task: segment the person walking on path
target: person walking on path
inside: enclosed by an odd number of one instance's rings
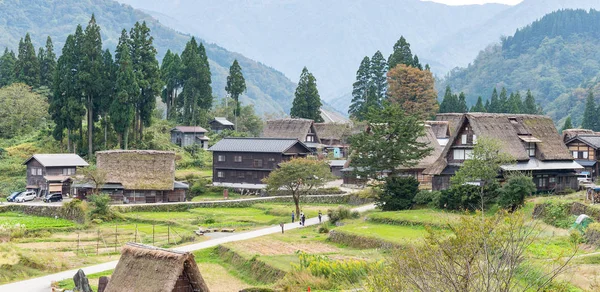
[[[291,214],[292,223],[296,222],[295,221],[295,213],[293,210]]]
[[[322,214],[320,210],[318,213],[319,224],[320,223],[322,222]]]
[[[302,213],[301,216],[302,226],[305,226],[305,222],[306,218],[304,213]]]

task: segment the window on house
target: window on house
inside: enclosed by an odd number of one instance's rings
[[[225,155],[218,155],[218,162],[225,162],[226,160],[226,159]]]
[[[223,171],[218,171],[217,173],[217,177],[220,178],[224,178],[225,176]]]
[[[473,144],[477,144],[477,136],[475,135],[472,136],[473,142]]]
[[[465,158],[466,160],[471,159],[472,159],[473,154],[473,150],[469,149],[466,149],[465,152]]]
[[[37,175],[41,175],[39,176],[43,175],[42,170],[42,168],[37,168]]]
[[[536,144],[531,142],[528,142],[527,145],[527,152],[530,157],[534,157],[536,154]]]
[[[275,160],[275,158],[268,158],[269,163],[270,162],[274,162]]]
[[[464,134],[461,136],[461,144],[465,145],[466,143],[467,145],[467,136],[468,135]]]
[[[260,168],[263,166],[263,162],[262,159],[255,159],[254,162],[254,167]]]
[[[71,168],[64,168],[63,171],[63,175],[74,175],[75,173],[75,169]]]
[[[549,180],[550,183],[556,183],[556,177],[550,177]]]
[[[582,158],[584,159],[588,159],[589,155],[588,151],[584,151],[580,153],[582,153]]]
[[[310,135],[309,134],[306,138],[306,141],[309,142],[314,142],[314,136]]]
[[[457,149],[453,150],[453,156],[454,160],[464,160],[465,158],[465,154],[463,149]]]
[[[36,175],[37,173],[37,172],[36,168],[31,168],[30,172],[32,176],[33,175]]]
[[[238,155],[234,156],[234,162],[240,163],[241,161],[242,163],[242,156],[236,156]]]

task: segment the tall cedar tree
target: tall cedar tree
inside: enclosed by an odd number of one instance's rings
[[[205,70],[202,59],[200,49],[194,37],[187,43],[185,48],[181,55],[181,59],[183,67],[182,73],[183,81],[183,89],[181,94],[183,97],[182,122],[187,125],[197,125],[201,119],[200,114],[206,114],[200,111],[202,100],[206,98],[203,94],[206,94],[205,74]],[[207,108],[202,109],[207,110]]]
[[[62,54],[58,59],[53,82],[53,94],[49,101],[50,105],[49,110],[51,116],[56,125],[53,134],[54,138],[59,141],[63,139],[64,130],[67,129],[67,152],[75,152],[74,141],[78,140],[75,136],[75,131],[80,127],[82,119],[85,114],[85,109],[81,99],[81,92],[79,88],[79,81],[77,75],[77,69],[79,65],[79,57],[77,54],[75,35],[69,35],[62,49]]]
[[[574,128],[572,122],[571,118],[572,117],[568,116],[564,123],[563,128],[562,126],[561,132],[565,130]]]
[[[116,67],[109,49],[106,49],[103,54],[103,59],[102,78],[98,81],[102,83],[102,87],[99,98],[98,115],[102,116],[102,124],[104,131],[104,149],[108,149],[108,135],[109,119],[108,115],[114,98],[115,89]]]
[[[432,149],[427,147],[427,143],[417,141],[425,133],[421,118],[404,112],[400,103],[386,103],[382,109],[370,108],[365,119],[369,122],[369,130],[351,136],[350,140],[353,151],[351,155],[351,166],[355,169],[356,173],[362,177],[378,178],[378,175],[385,171],[391,171],[392,177],[400,166],[410,167],[414,165],[424,157],[428,155]]]
[[[27,33],[24,40],[22,38],[19,44],[18,58],[15,64],[15,77],[17,81],[22,82],[33,87],[37,87],[39,83],[40,65],[39,61],[36,55],[35,49],[31,41],[29,33]]]
[[[320,97],[317,89],[316,78],[304,66],[295,92],[295,96],[290,113],[292,118],[301,118],[310,119],[316,122],[324,122],[320,114],[320,109],[322,105]]]
[[[477,101],[475,105],[472,108],[471,106],[470,112],[486,112],[486,109],[483,103],[482,98],[483,97],[479,96]]]
[[[528,90],[526,94],[526,96],[525,100],[523,104],[523,112],[527,114],[539,114],[538,108],[534,97],[530,90]]]
[[[96,112],[98,105],[103,84],[102,80],[103,62],[103,56],[102,41],[100,33],[100,28],[97,24],[93,14],[85,30],[82,46],[81,65],[80,71],[78,73],[87,110],[87,127],[88,149],[88,157],[93,157],[94,153],[93,137],[94,123],[98,120],[98,116]]]
[[[15,64],[17,60],[15,55],[13,51],[9,51],[6,47],[3,54],[0,58],[0,87],[8,85],[14,82],[15,78]]]
[[[418,67],[421,65],[419,64],[414,64],[415,60],[410,49],[410,45],[402,35],[399,40],[394,44],[392,54],[388,58],[388,66],[390,70],[396,67],[397,65],[402,64],[409,66]]]
[[[460,113],[464,113],[468,112],[468,107],[466,101],[466,97],[464,93],[462,91],[459,95],[458,100],[458,105],[457,112]]]
[[[386,98],[387,82],[387,77],[386,75],[388,70],[386,61],[381,52],[377,51],[373,56],[370,61],[370,77],[373,84],[376,90],[377,104],[381,105]]]
[[[119,137],[120,146],[123,150],[128,148],[129,134],[129,130],[134,118],[135,110],[134,99],[136,99],[138,86],[132,63],[130,56],[129,40],[127,36],[127,32],[123,29],[115,57],[115,61],[117,65],[115,91],[115,97],[110,107],[110,118],[113,126]]]
[[[54,72],[56,68],[56,54],[54,53],[54,49],[52,41],[50,36],[47,36],[46,44],[43,56],[40,60],[40,85],[49,87],[47,88],[52,88],[52,84],[54,76]]]
[[[227,78],[227,83],[225,89],[227,93],[231,96],[235,102],[234,117],[235,115],[235,126],[237,131],[237,117],[239,117],[241,109],[241,104],[239,101],[239,97],[246,89],[246,85],[242,70],[237,60],[234,60],[233,64],[230,67],[229,74]]]
[[[489,112],[490,106],[490,101],[491,100],[487,99],[484,107],[486,112]]]
[[[488,112],[493,113],[498,113],[502,112],[502,106],[499,100],[497,90],[498,89],[494,88],[490,99],[490,103],[489,105]]]
[[[349,108],[349,112],[350,116],[356,119],[360,120],[364,120],[366,114],[369,107],[378,105],[374,100],[368,99],[368,92],[370,88],[371,82],[371,73],[370,69],[371,63],[369,57],[365,56],[362,61],[356,74],[356,81],[353,83],[352,100],[351,104]]]
[[[162,81],[165,86],[161,95],[162,97],[162,101],[167,105],[167,120],[175,120],[176,118],[177,93],[181,85],[181,61],[178,54],[173,53],[168,49],[162,61],[160,72]]]
[[[506,88],[503,87],[499,95],[499,109],[498,113],[505,113],[509,112],[508,105],[508,94]]]
[[[212,94],[211,79],[211,75],[210,68],[205,48],[203,43],[199,43],[198,52],[200,57],[201,63],[201,76],[200,98],[198,102],[199,107],[205,112],[206,112],[212,108],[213,98]]]
[[[161,84],[159,64],[156,58],[157,51],[153,45],[153,37],[150,36],[150,31],[145,22],[140,23],[136,22],[131,30],[130,35],[131,57],[133,69],[139,90],[137,95],[134,99],[136,109],[134,127],[134,136],[141,139],[143,135],[143,128],[151,125],[151,119],[152,113],[156,105],[156,97],[160,94]]]
[[[517,114],[524,113],[523,110],[523,103],[520,95],[519,92],[515,92],[517,93],[511,93],[507,103],[507,109],[506,113],[510,113]]]
[[[445,91],[445,93],[439,108],[439,112],[442,113],[451,113],[456,112],[456,111],[458,107],[458,99],[456,95],[452,94],[452,91],[449,85],[447,85]]]
[[[400,64],[395,67],[388,72],[388,82],[389,88],[387,92],[389,100],[393,103],[397,103],[405,110],[407,114],[414,115],[422,119],[427,119],[432,117],[438,112],[439,106],[437,100],[437,94],[434,87],[434,79],[431,72]]]
[[[597,116],[595,100],[592,91],[590,90],[586,101],[582,124],[581,127],[585,129],[589,129],[594,131],[598,131],[598,120]]]

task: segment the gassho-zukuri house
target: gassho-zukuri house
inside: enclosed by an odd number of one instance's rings
[[[110,194],[111,201],[129,203],[184,202],[189,186],[182,182],[175,181],[175,152],[167,151],[143,150],[110,150],[96,152],[96,165],[98,169],[106,173],[105,184],[99,189],[104,193]],[[73,185],[75,194],[79,197],[84,198],[96,188],[92,181],[81,181]]]
[[[433,190],[442,190],[450,187],[450,179],[461,166],[463,162],[469,158],[478,139],[483,137],[497,139],[501,144],[501,151],[510,155],[516,160],[515,164],[501,166],[501,174],[510,171],[518,171],[530,173],[538,191],[543,192],[561,191],[567,189],[578,189],[578,182],[576,176],[576,172],[584,167],[576,162],[559,135],[551,118],[539,115],[476,113],[468,113],[464,114],[439,114],[435,119],[449,122],[451,135],[447,144],[438,160],[424,172],[433,176],[432,185]]]

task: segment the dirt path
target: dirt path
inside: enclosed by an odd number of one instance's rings
[[[52,281],[58,281],[70,278],[79,270],[74,269],[27,280],[1,285],[0,286],[0,292],[9,291],[44,292],[50,291],[50,285]],[[226,237],[218,238],[209,240],[194,244],[173,248],[173,250],[179,251],[190,252],[206,248],[217,246],[224,243],[240,241],[254,238],[262,236],[281,232],[281,227],[278,225],[236,234]],[[86,274],[92,274],[106,271],[114,269],[119,261],[112,261],[105,263],[82,268]],[[352,209],[354,211],[363,212],[375,209],[375,205],[371,204]],[[295,223],[289,223],[284,225],[285,231],[302,227]],[[308,218],[305,223],[306,226],[319,224],[318,218]],[[326,215],[322,217],[324,221],[329,220]]]

